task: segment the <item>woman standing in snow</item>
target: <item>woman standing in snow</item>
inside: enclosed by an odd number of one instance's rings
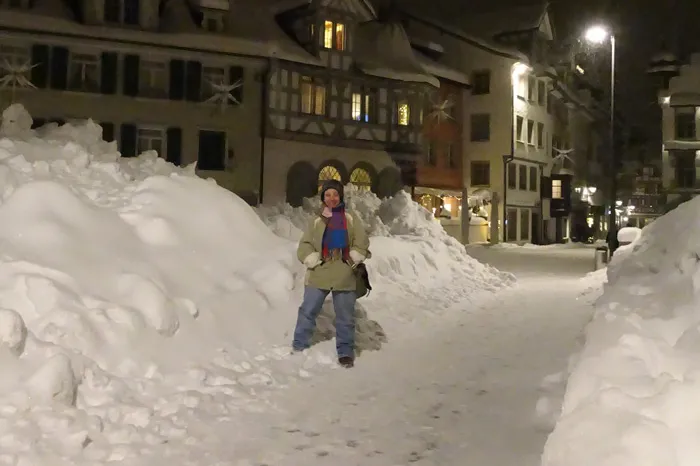
[[[335,315],[336,343],[339,364],[347,369],[354,366],[355,301],[357,287],[353,267],[370,257],[369,240],[361,222],[345,210],[343,185],[334,179],[324,183],[320,192],[322,207],[319,217],[312,220],[300,241],[297,252],[298,259],[306,266],[305,289],[303,301],[299,309],[293,344],[293,351],[302,351],[309,348],[312,335],[325,298],[332,292]]]

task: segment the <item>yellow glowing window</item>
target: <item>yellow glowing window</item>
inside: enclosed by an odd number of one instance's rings
[[[404,101],[400,101],[398,105],[398,124],[402,126],[408,126],[410,121],[410,108],[408,102]]]
[[[321,168],[318,178],[319,192],[324,182],[329,180],[333,180],[342,181],[341,175],[337,169],[330,165],[328,165]]]
[[[370,175],[368,171],[362,168],[355,168],[352,172],[350,176],[350,182],[356,186],[359,190],[364,191],[371,191],[372,180]]]
[[[338,23],[337,22],[335,30],[336,35],[335,38],[335,48],[338,50],[345,50],[346,46],[346,32],[344,24]]]
[[[329,21],[325,21],[324,26],[324,48],[330,49],[333,45],[334,27],[333,22]]]
[[[352,119],[358,121],[362,120],[362,94],[358,93],[353,93],[352,98]]]
[[[325,115],[326,111],[326,89],[322,84],[313,82],[310,77],[304,76],[301,81],[301,112],[306,114]]]

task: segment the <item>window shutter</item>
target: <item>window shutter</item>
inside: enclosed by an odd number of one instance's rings
[[[139,75],[140,57],[137,55],[126,55],[124,59],[124,88],[123,90],[125,95],[134,97],[138,95],[139,91]]]
[[[135,157],[137,150],[136,146],[137,144],[137,129],[135,125],[131,124],[121,124],[121,142],[120,151],[123,157]]]
[[[113,52],[103,52],[101,56],[101,94],[116,94],[117,88],[117,54]]]
[[[103,122],[102,121],[101,126],[103,131],[102,134],[102,139],[107,142],[111,142],[114,141],[114,130],[115,128],[113,123]]]
[[[38,88],[46,88],[48,84],[49,70],[50,59],[49,58],[49,47],[45,45],[36,44],[32,46],[31,53],[31,62],[33,67],[31,71],[31,83]]]
[[[185,90],[184,86],[185,82],[185,65],[183,60],[171,60],[169,68],[170,75],[169,96],[170,100],[183,100],[185,95]]]
[[[194,61],[187,61],[186,80],[186,100],[194,102],[199,102],[201,99],[202,71],[202,66],[200,62]]]
[[[230,69],[229,79],[230,77],[230,84],[233,84],[240,80],[240,87],[235,88],[231,93],[238,103],[242,105],[243,101],[244,81],[245,77],[244,72],[244,68],[239,66],[232,66]],[[235,105],[232,101],[230,103]]]
[[[172,127],[167,129],[167,161],[179,166],[181,163],[182,141],[182,130],[177,127]]]
[[[541,198],[550,199],[552,198],[552,177],[541,177],[541,183],[540,188]]]
[[[68,74],[68,66],[69,52],[67,48],[63,47],[53,47],[51,51],[51,57],[50,62],[51,66],[50,77],[50,88],[58,90],[64,90],[67,88]]]

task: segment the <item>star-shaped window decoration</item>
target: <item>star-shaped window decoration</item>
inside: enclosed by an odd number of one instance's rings
[[[573,159],[569,156],[574,150],[575,149],[570,149],[562,150],[564,149],[553,148],[553,150],[557,152],[557,155],[552,158],[552,163],[556,163],[560,161],[562,162],[566,159],[570,161],[573,166],[575,163]]]
[[[223,82],[215,83],[217,82],[208,81],[214,93],[204,102],[211,103],[216,103],[219,107],[221,113],[225,112],[227,104],[230,102],[236,105],[240,105],[242,103],[234,96],[235,90],[243,87],[243,80],[240,79],[230,84],[226,84]]]
[[[3,75],[0,79],[0,89],[5,89],[10,88],[12,93],[12,100],[14,101],[16,88],[21,88],[36,89],[36,86],[27,77],[29,74],[31,69],[37,66],[39,64],[32,65],[29,60],[21,64],[15,63],[11,63],[5,58],[1,64],[0,62],[0,69]]]
[[[451,110],[454,106],[454,102],[452,102],[449,98],[442,101],[431,101],[431,109],[426,118],[430,121],[436,121],[437,123],[441,123],[448,120],[453,118],[451,114]]]

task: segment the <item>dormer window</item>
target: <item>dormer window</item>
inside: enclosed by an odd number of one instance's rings
[[[346,27],[344,24],[326,20],[324,23],[323,47],[327,49],[333,49],[342,51],[346,49]]]
[[[113,23],[138,26],[139,24],[139,0],[105,0],[104,7],[104,19],[105,23]]]
[[[224,12],[217,10],[207,10],[202,10],[202,20],[201,24],[202,28],[210,32],[222,32],[224,29]]]

